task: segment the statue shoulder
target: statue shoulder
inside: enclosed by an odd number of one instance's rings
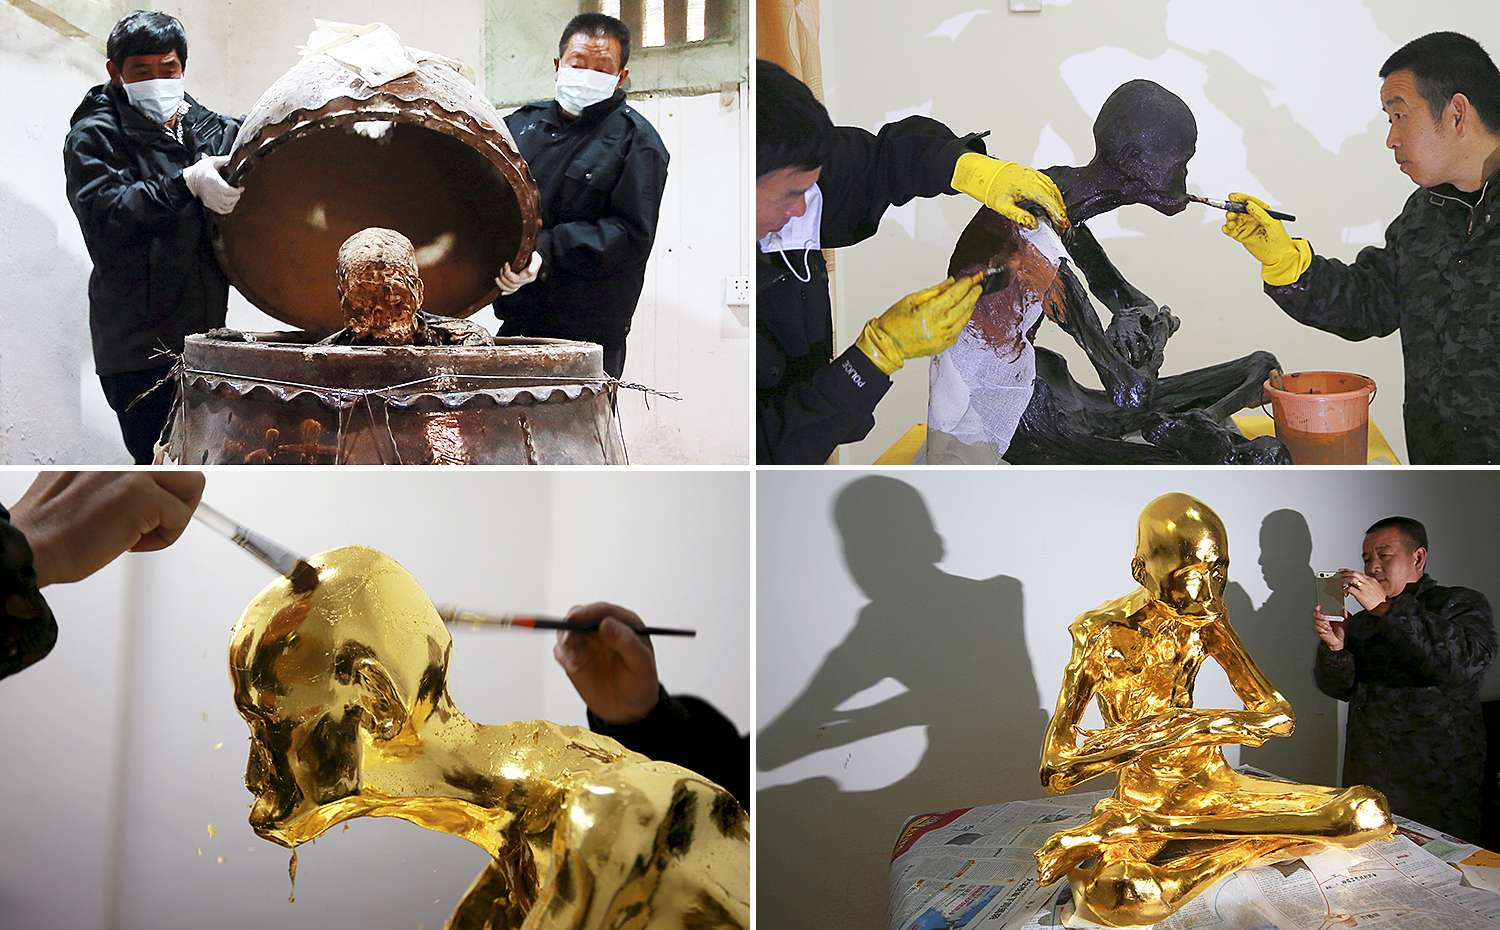
[[[1076,640],[1086,640],[1111,626],[1130,623],[1133,617],[1141,611],[1151,599],[1150,594],[1141,587],[1131,593],[1108,601],[1082,613],[1071,623],[1069,628]]]

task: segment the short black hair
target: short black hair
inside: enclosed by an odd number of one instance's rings
[[[1366,536],[1379,530],[1395,527],[1406,540],[1414,552],[1417,548],[1428,549],[1427,531],[1422,523],[1412,518],[1400,516],[1393,516],[1379,520],[1366,530]]]
[[[186,32],[180,21],[168,13],[158,11],[136,10],[125,15],[113,27],[108,37],[106,47],[107,58],[118,69],[122,69],[126,58],[137,55],[160,55],[176,50],[181,64],[186,65],[188,53]]]
[[[559,42],[559,58],[563,55],[570,40],[575,34],[583,34],[590,37],[610,37],[616,40],[620,49],[620,66],[622,70],[628,63],[631,47],[631,34],[629,28],[623,21],[603,13],[585,13],[574,16],[566,25]]]
[[[1390,56],[1378,74],[1383,79],[1400,70],[1411,70],[1415,76],[1419,91],[1427,102],[1434,119],[1439,119],[1445,107],[1455,94],[1464,93],[1485,125],[1492,130],[1500,130],[1500,70],[1478,41],[1456,32],[1435,32],[1413,40]]]
[[[835,128],[826,109],[805,84],[771,61],[758,58],[755,89],[756,103],[756,177],[761,177],[771,172],[788,168],[805,172],[820,168],[831,155]]]

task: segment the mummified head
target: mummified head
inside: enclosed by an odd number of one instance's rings
[[[1224,612],[1222,597],[1227,582],[1228,558],[1227,532],[1219,516],[1204,503],[1186,494],[1172,493],[1156,498],[1142,511],[1138,525],[1136,554],[1132,564],[1132,573],[1138,582],[1181,621],[1194,625],[1209,622]]]
[[[371,227],[354,234],[341,245],[337,258],[338,291],[346,325],[358,343],[397,345],[412,343],[417,325],[417,314],[423,307],[424,292],[413,245],[409,239],[395,230]]]

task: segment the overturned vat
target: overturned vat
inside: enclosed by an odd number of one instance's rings
[[[502,119],[453,62],[407,49],[409,72],[375,85],[369,73],[326,54],[310,54],[272,85],[248,114],[225,171],[230,182],[246,190],[233,214],[215,218],[214,243],[229,281],[255,306],[298,331],[266,333],[212,332],[187,339],[178,373],[179,398],[168,428],[167,457],[182,464],[599,464],[625,461],[614,405],[616,383],[604,373],[598,345],[545,339],[497,339],[473,325],[463,339],[417,339],[415,345],[372,344],[354,318],[339,270],[340,248],[356,234],[374,227],[399,232],[419,270],[419,281],[399,294],[366,287],[364,311],[389,331],[392,314],[425,311],[420,318],[452,324],[486,306],[499,294],[494,281],[503,264],[524,268],[541,227],[536,187]],[[415,325],[416,335],[446,328]]]

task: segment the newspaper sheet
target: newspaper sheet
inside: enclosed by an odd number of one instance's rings
[[[1163,930],[1335,930],[1370,927],[1385,930],[1500,930],[1500,856],[1399,816],[1394,838],[1350,851],[1334,850],[1270,866],[1240,870],[1215,884],[1156,927]],[[889,930],[1032,930],[1095,926],[1074,916],[1067,881],[1039,887],[1032,853],[1044,839],[1065,826],[1082,822],[1105,791],[924,814],[907,820],[893,852],[889,886]]]

